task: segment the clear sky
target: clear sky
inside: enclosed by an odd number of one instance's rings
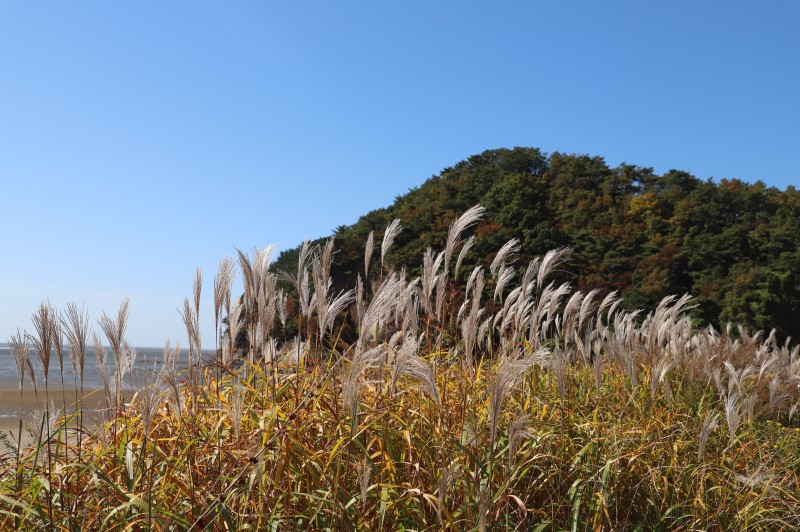
[[[736,177],[780,187],[800,184],[800,1],[699,1],[648,2],[634,1],[302,1],[280,2],[156,1],[0,1],[0,257],[0,343],[18,327],[31,328],[30,314],[45,297],[60,309],[69,301],[84,302],[94,320],[131,297],[128,337],[134,345],[161,345],[167,337],[187,343],[177,308],[190,293],[196,267],[204,271],[203,346],[213,347],[211,287],[219,259],[236,251],[276,243],[282,250],[356,221],[359,215],[382,206],[444,168],[484,149],[519,146],[604,156],[608,162],[651,166],[660,173],[676,167],[702,178]]]

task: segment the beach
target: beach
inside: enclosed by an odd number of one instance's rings
[[[47,395],[43,389],[39,389],[38,393],[31,389],[23,389],[21,396],[18,387],[2,386],[0,390],[0,432],[13,435],[12,440],[16,440],[19,428],[20,414],[24,424],[29,423],[37,410],[43,411],[47,403]],[[92,389],[84,391],[82,407],[88,421],[94,420],[96,414],[107,406],[103,389]],[[75,389],[65,389],[63,395],[60,387],[50,389],[49,398],[55,409],[61,412],[65,406],[68,414],[75,411],[75,403],[76,393]],[[31,445],[31,440],[23,427],[23,445]],[[1,444],[0,451],[5,450]]]

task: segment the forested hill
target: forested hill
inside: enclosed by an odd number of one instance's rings
[[[516,263],[519,267],[527,266],[528,259],[564,245],[575,251],[567,267],[579,289],[619,290],[628,309],[652,309],[664,295],[690,293],[696,297],[695,317],[702,324],[723,325],[732,321],[753,330],[776,328],[782,337],[800,338],[800,193],[793,186],[782,192],[758,182],[751,184],[736,179],[700,180],[685,172],[673,170],[658,176],[652,169],[628,165],[609,167],[602,157],[555,153],[548,155],[535,148],[494,149],[461,161],[396,199],[393,205],[366,213],[352,226],[340,226],[335,232],[334,282],[338,288],[353,287],[359,271],[363,277],[365,243],[370,231],[374,230],[377,250],[385,227],[397,217],[404,227],[387,257],[387,262],[411,268],[410,274],[417,275],[427,245],[442,250],[450,222],[478,202],[486,208],[486,215],[475,231],[477,238],[465,264],[483,262],[487,267],[497,250],[513,236],[521,241],[524,254]],[[296,267],[296,249],[282,253],[275,267],[290,270]],[[372,268],[380,268],[379,261],[373,261]],[[462,277],[470,268],[462,268]]]

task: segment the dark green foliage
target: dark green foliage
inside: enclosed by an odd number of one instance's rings
[[[355,225],[337,227],[333,278],[337,289],[354,286],[357,273],[364,277],[364,244],[370,231],[375,230],[375,255],[371,264],[372,276],[380,269],[380,244],[384,228],[395,218],[400,218],[404,228],[387,257],[387,269],[396,263],[418,266],[407,273],[417,276],[426,247],[443,248],[449,223],[471,206],[480,203],[487,209],[485,218],[476,229],[477,239],[460,277],[480,260],[491,260],[487,253],[495,251],[512,236],[521,241],[523,253],[516,265],[561,245],[575,249],[569,270],[577,274],[576,285],[581,289],[619,290],[627,308],[652,309],[665,295],[688,292],[697,297],[699,305],[693,313],[698,322],[723,326],[730,320],[752,329],[777,329],[780,338],[800,338],[800,194],[793,186],[782,192],[759,181],[752,185],[736,179],[702,181],[685,172],[673,170],[659,176],[650,169],[624,164],[611,169],[601,157],[555,153],[547,155],[534,148],[489,150],[457,164],[396,199],[393,205],[364,214]],[[293,270],[297,249],[280,255],[277,268]]]

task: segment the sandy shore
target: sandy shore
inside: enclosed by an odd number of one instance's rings
[[[13,434],[12,440],[16,440],[19,428],[20,413],[24,423],[30,422],[32,416],[36,410],[44,410],[47,403],[46,395],[43,390],[38,390],[38,394],[32,389],[24,389],[20,400],[20,388],[0,387],[0,432],[7,434]],[[82,405],[83,411],[88,419],[93,418],[94,414],[107,407],[103,390],[84,390]],[[66,413],[75,412],[75,389],[65,390],[63,398],[60,388],[50,390],[49,398],[57,410],[61,411],[66,403]],[[23,445],[29,445],[31,441],[23,428]],[[0,442],[0,451],[5,450],[3,446]]]

